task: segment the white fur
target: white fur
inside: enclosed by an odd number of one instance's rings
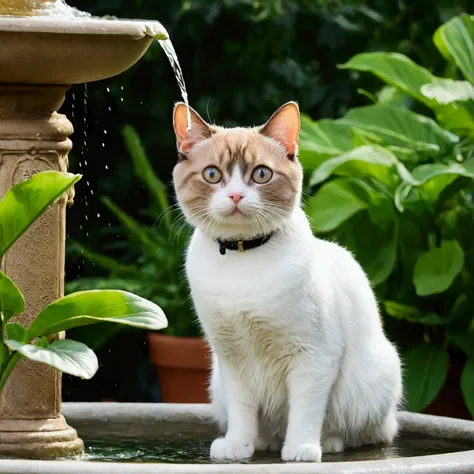
[[[283,444],[281,455],[284,461],[321,461],[321,452],[334,452],[367,443],[392,442],[397,432],[396,409],[401,396],[401,370],[398,354],[383,332],[375,298],[366,275],[349,252],[335,244],[315,238],[303,210],[298,207],[278,223],[278,230],[265,245],[245,252],[229,251],[221,256],[213,236],[197,227],[188,250],[186,269],[196,310],[214,354],[211,390],[214,415],[226,436],[214,441],[211,448],[211,458],[233,460],[251,457],[256,449],[278,449]],[[214,196],[212,203],[213,212],[228,214],[226,205],[231,206],[227,188],[223,194]],[[230,228],[244,218],[237,215],[234,221],[229,217]],[[236,178],[230,185],[241,191]],[[253,205],[258,206],[258,197],[253,196]]]

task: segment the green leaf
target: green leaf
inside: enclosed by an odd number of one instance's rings
[[[425,151],[437,153],[452,149],[453,144],[460,140],[457,136],[443,129],[433,120],[405,109],[384,104],[368,106],[350,109],[347,114],[338,122],[375,134],[381,138],[386,145],[408,147],[420,151]]]
[[[420,412],[428,406],[436,397],[446,380],[449,364],[449,356],[446,350],[432,344],[424,343],[413,347],[404,353],[404,382],[406,393],[406,399],[409,411]]]
[[[87,247],[71,239],[70,242],[73,244],[68,246],[68,251],[75,255],[80,255],[89,261],[93,262],[103,269],[108,271],[118,276],[137,276],[139,271],[136,265],[126,265],[122,264],[110,257],[101,253],[98,253],[93,251]]]
[[[405,107],[406,105],[408,96],[402,91],[392,86],[386,85],[380,89],[377,93],[377,103],[387,104],[400,107]]]
[[[28,179],[17,184],[7,191],[0,203],[0,257],[4,255],[11,246],[31,225],[50,206],[72,186],[81,179],[81,176],[72,174],[53,171],[45,171],[37,174]]]
[[[315,185],[324,181],[334,173],[340,176],[351,176],[356,177],[371,176],[389,186],[393,186],[393,177],[390,168],[394,166],[397,160],[394,155],[382,147],[375,145],[366,145],[354,149],[343,155],[328,159],[319,166],[314,172],[310,181],[310,185]]]
[[[446,175],[451,175],[464,176],[474,178],[474,172],[469,167],[464,164],[453,162],[449,164],[437,163],[420,165],[412,170],[411,175],[420,185],[425,183],[437,176]]]
[[[323,185],[315,195],[309,199],[307,207],[307,212],[315,230],[321,232],[327,232],[336,228],[342,223],[358,212],[368,207],[368,203],[359,198],[353,191],[348,183],[343,179],[337,179]]]
[[[454,62],[464,75],[467,80],[474,84],[474,23],[471,17],[466,14],[462,14],[451,19],[437,29],[434,35],[433,40],[440,53],[447,59]]]
[[[332,120],[326,120],[312,121],[307,115],[302,115],[301,120],[301,128],[299,140],[299,159],[306,171],[313,169],[329,157],[339,155],[351,150],[354,146],[354,139],[350,127],[338,123]]]
[[[359,54],[350,59],[346,64],[338,66],[339,68],[370,72],[377,76],[388,84],[393,86],[410,95],[416,99],[428,105],[432,102],[421,93],[421,88],[424,84],[432,82],[434,76],[426,69],[418,65],[406,56],[398,53],[371,52]]]
[[[464,252],[456,240],[442,242],[441,247],[432,249],[422,254],[418,259],[414,268],[413,281],[415,285],[417,295],[421,296],[425,296],[437,293],[441,293],[449,288],[457,275],[461,272],[464,264]]]
[[[155,304],[131,293],[115,290],[90,290],[71,294],[60,299],[44,308],[37,316],[28,329],[28,338],[46,336],[75,327],[104,322],[118,323],[150,330],[158,330],[167,327],[167,320],[161,308]]]
[[[466,361],[461,376],[461,388],[466,405],[470,412],[472,417],[474,418],[474,358],[472,357]]]
[[[67,339],[57,340],[52,343],[47,347],[41,347],[31,344],[24,344],[18,341],[9,339],[4,342],[11,350],[16,351],[26,358],[30,360],[51,366],[65,373],[87,379],[92,378],[98,369],[98,361],[94,352],[85,345],[79,342]]]
[[[342,243],[351,251],[355,254],[357,260],[363,268],[367,275],[372,285],[376,286],[384,282],[391,274],[395,267],[397,256],[397,225],[393,215],[388,225],[384,228],[371,222],[366,212],[355,217],[348,230],[345,238]],[[370,234],[370,239],[366,237]]]
[[[443,105],[459,101],[470,101],[474,99],[474,88],[468,81],[458,81],[450,79],[439,78],[435,78],[432,83],[425,84],[421,89],[422,94],[429,99],[435,101],[439,104]]]
[[[8,319],[23,312],[25,308],[25,301],[23,295],[10,278],[1,271],[0,272],[0,313],[3,313],[5,323]]]
[[[436,325],[444,324],[444,320],[439,315],[432,313],[425,314],[422,311],[415,307],[393,301],[384,301],[384,308],[386,313],[392,317],[401,320],[405,320],[415,324]]]
[[[120,221],[123,225],[130,238],[142,244],[152,252],[156,252],[156,243],[153,239],[149,228],[144,225],[135,219],[131,217],[114,203],[106,196],[101,199],[106,206]]]
[[[25,338],[26,338],[26,330],[21,324],[17,323],[7,323],[6,325],[7,335],[9,339],[15,340],[21,342],[27,342]]]
[[[145,186],[150,194],[154,198],[157,205],[157,210],[161,212],[167,211],[170,205],[166,187],[156,174],[153,169],[148,159],[144,148],[139,136],[134,127],[127,125],[122,130],[122,134],[126,145],[133,162],[135,173]],[[167,225],[167,229],[171,226],[170,214],[166,212],[164,215],[164,221]]]

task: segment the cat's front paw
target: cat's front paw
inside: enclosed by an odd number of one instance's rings
[[[221,461],[228,460],[232,461],[249,459],[254,454],[255,448],[254,443],[252,442],[240,440],[232,440],[224,438],[219,438],[214,440],[211,446],[210,455],[212,459]]]
[[[283,461],[310,462],[320,462],[322,454],[321,448],[319,444],[313,444],[310,443],[306,444],[284,444],[281,455]]]

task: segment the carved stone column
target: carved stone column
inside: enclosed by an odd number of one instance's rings
[[[48,170],[66,171],[68,164],[67,154],[71,148],[71,141],[67,138],[73,131],[72,125],[66,117],[56,113],[63,102],[68,86],[0,85],[0,199],[11,186],[41,171]],[[83,442],[78,438],[75,430],[69,427],[61,413],[61,374],[48,366],[21,359],[12,373],[0,398],[0,455],[37,458],[51,458],[83,452]],[[30,228],[7,253],[2,262],[2,269],[22,291],[26,301],[26,312],[15,319],[27,327],[42,308],[63,295],[65,248],[65,211],[68,197],[64,196],[34,223]]]

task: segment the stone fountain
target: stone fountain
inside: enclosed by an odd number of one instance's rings
[[[112,77],[131,67],[146,51],[161,26],[156,22],[117,21],[70,17],[76,11],[59,0],[0,0],[0,200],[10,187],[35,173],[46,170],[67,171],[71,142],[68,137],[74,131],[68,118],[56,112],[64,101],[66,91],[73,84],[90,82]],[[34,458],[50,458],[81,453],[84,447],[75,430],[69,427],[61,413],[61,374],[50,367],[21,360],[0,397],[0,454]],[[42,308],[63,295],[65,247],[65,216],[67,201],[74,197],[71,192],[43,215],[6,255],[1,265],[3,271],[13,279],[25,296],[28,309],[16,320],[27,326]]]

